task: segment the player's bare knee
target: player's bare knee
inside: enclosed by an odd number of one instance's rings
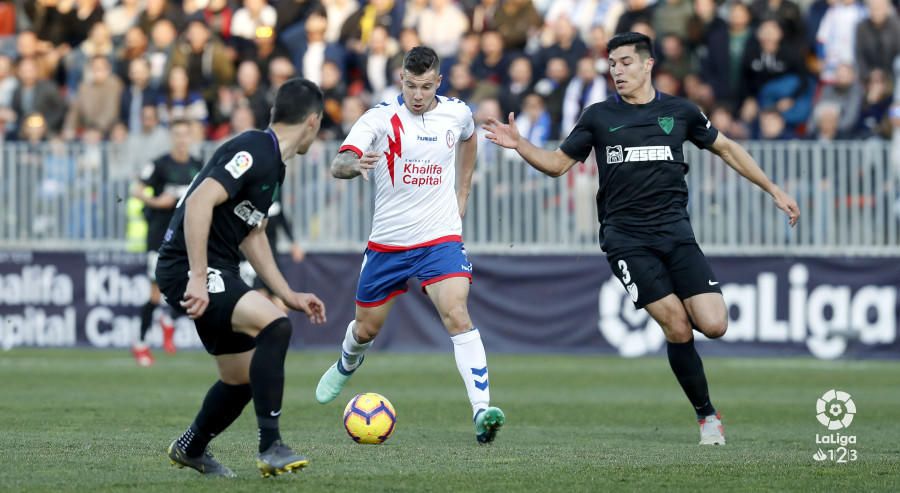
[[[463,303],[450,308],[443,314],[442,318],[446,328],[451,335],[459,334],[467,331],[472,328],[472,323],[465,305]]]
[[[724,318],[708,321],[699,327],[702,333],[707,337],[711,339],[715,339],[723,337],[727,331],[728,323],[727,317],[722,317]]]
[[[361,344],[368,343],[376,337],[380,331],[381,327],[371,322],[361,320],[357,319],[355,325],[354,336],[357,342]]]
[[[249,368],[249,364],[245,365],[237,365],[219,366],[219,377],[222,382],[228,385],[242,385],[250,383]]]

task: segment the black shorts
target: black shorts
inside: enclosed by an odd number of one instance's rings
[[[208,268],[208,289],[210,302],[202,316],[194,321],[199,336],[207,352],[213,355],[244,353],[255,348],[255,339],[245,334],[233,331],[231,321],[234,308],[238,302],[251,288],[245,284],[237,273],[222,269]],[[188,267],[171,267],[165,268],[161,266],[157,270],[158,285],[168,304],[179,314],[187,314],[180,303],[183,299],[188,280]]]
[[[702,293],[721,293],[719,283],[688,226],[687,232],[682,225],[647,241],[638,235],[632,235],[619,229],[608,227],[604,228],[604,247],[607,251],[607,259],[614,275],[620,280],[633,301],[635,307],[639,309],[672,293],[682,300]]]

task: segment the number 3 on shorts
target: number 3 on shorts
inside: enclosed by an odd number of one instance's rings
[[[617,264],[620,270],[623,284],[627,285],[631,282],[631,278],[626,261],[624,260],[619,260]]]

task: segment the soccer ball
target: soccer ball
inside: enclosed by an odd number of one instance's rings
[[[375,393],[362,393],[352,398],[344,410],[343,421],[345,429],[350,437],[358,443],[367,444],[380,444],[389,438],[395,429],[396,421],[396,413],[391,403],[382,395]]]

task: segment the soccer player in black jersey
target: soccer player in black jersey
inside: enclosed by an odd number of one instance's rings
[[[650,38],[634,32],[617,35],[608,42],[610,71],[618,93],[612,97],[586,108],[572,132],[556,151],[539,149],[520,136],[510,113],[508,125],[491,118],[485,125],[488,139],[498,145],[516,150],[530,165],[549,176],[559,177],[595,150],[601,184],[597,196],[601,244],[610,265],[638,308],[644,307],[665,332],[669,364],[695,410],[701,433],[700,444],[725,444],[721,418],[711,403],[702,362],[694,347],[692,328],[712,339],[723,336],[727,327],[727,310],[717,280],[695,240],[686,209],[688,193],[684,176],[688,170],[681,146],[687,140],[718,155],[737,172],[771,195],[776,206],[787,214],[792,227],[800,217],[797,203],[770,180],[742,147],[717,131],[694,103],[657,92],[650,81],[654,62]]]
[[[146,341],[146,335],[152,325],[153,315],[160,304],[160,292],[156,282],[155,273],[159,249],[173,214],[177,202],[186,191],[189,184],[202,166],[202,162],[189,154],[193,142],[190,124],[187,120],[176,120],[170,124],[172,147],[171,151],[159,157],[145,166],[141,173],[140,179],[132,191],[132,195],[144,204],[144,211],[148,226],[147,235],[147,266],[151,287],[150,300],[142,307],[139,339],[132,348],[132,353],[140,366],[151,366],[154,360]],[[167,308],[163,308],[163,312],[160,317],[160,324],[163,330],[163,346],[167,353],[175,353],[174,336],[174,328]],[[146,193],[149,188],[153,193]]]
[[[215,357],[220,379],[210,388],[192,425],[168,447],[168,455],[175,465],[190,467],[204,474],[231,477],[235,473],[214,459],[206,447],[212,438],[224,431],[240,414],[252,397],[259,431],[259,453],[256,464],[265,478],[307,466],[308,460],[282,443],[279,431],[285,377],[284,364],[292,333],[291,322],[270,300],[240,281],[238,266],[242,252],[262,279],[289,308],[306,313],[314,324],[325,322],[325,306],[314,294],[293,292],[276,265],[265,233],[266,214],[285,177],[285,160],[308,151],[320,128],[324,102],[322,91],[312,82],[294,78],[281,86],[276,94],[269,127],[264,131],[246,131],[220,146],[192,182],[185,196],[179,202],[160,251],[156,274],[158,284],[169,305],[192,318],[205,349]]]

